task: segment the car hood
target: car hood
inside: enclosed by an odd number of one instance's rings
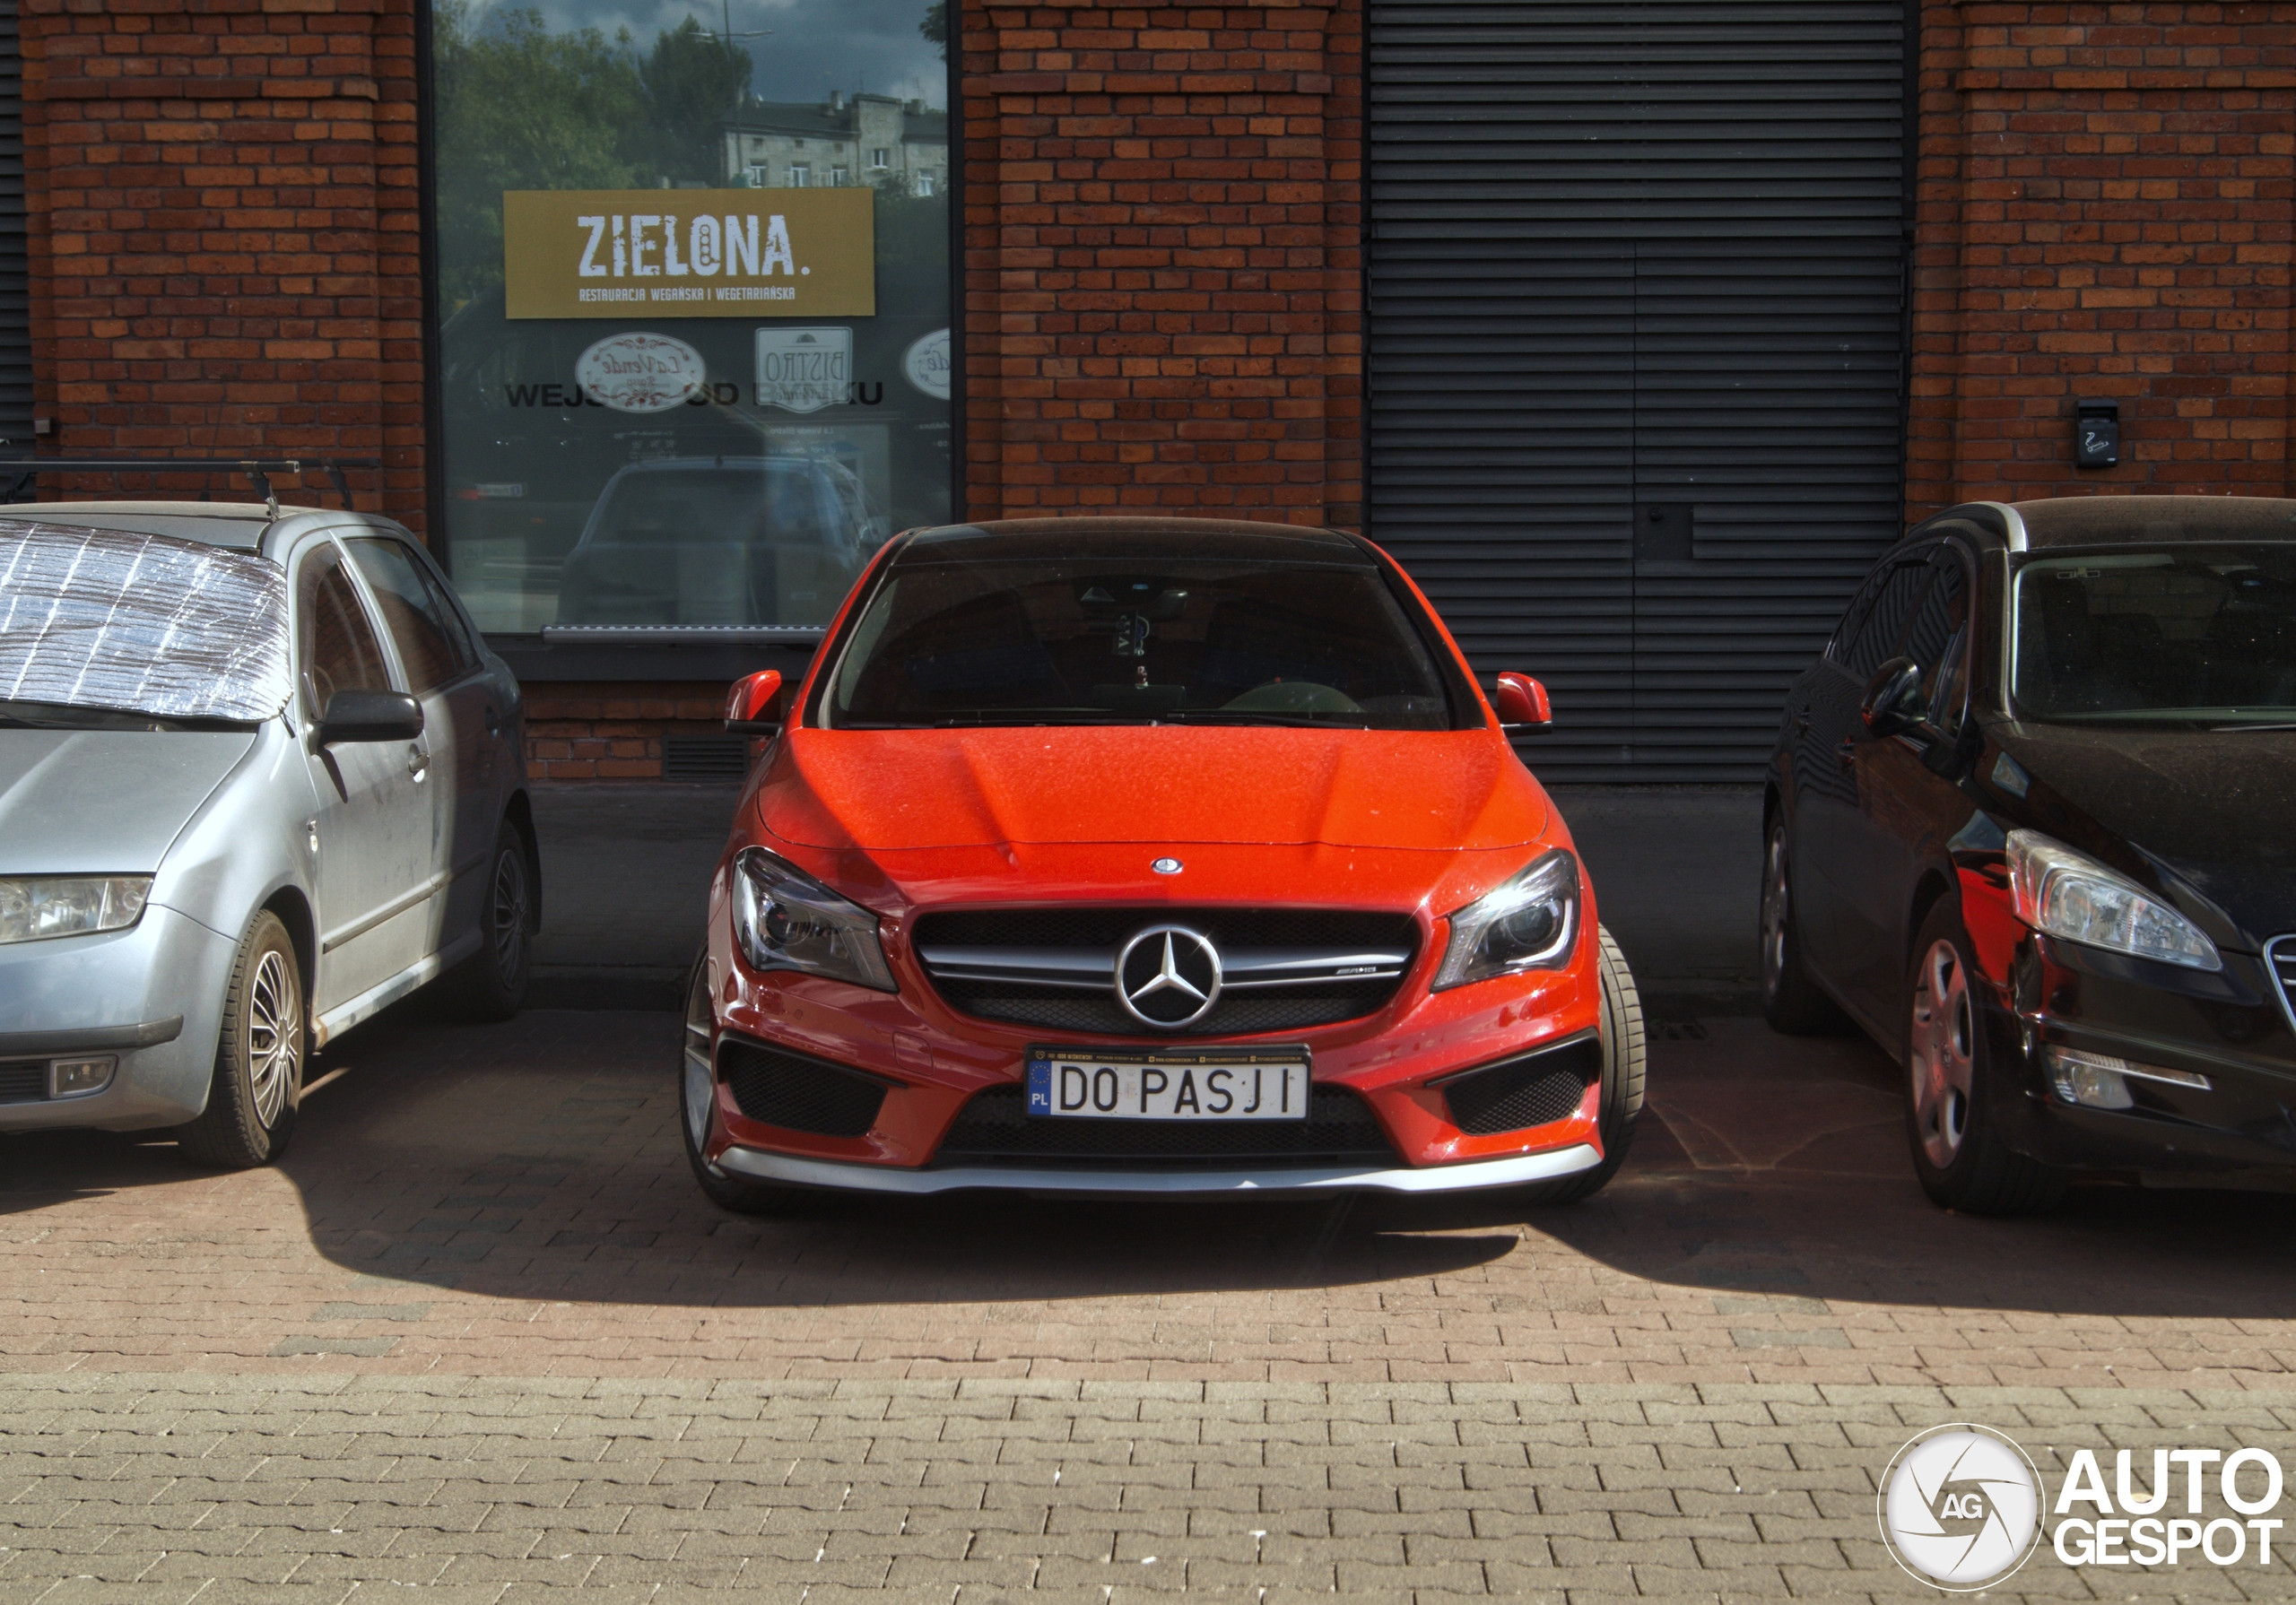
[[[1025,844],[1140,843],[1335,846],[1448,850],[1518,846],[1539,839],[1548,822],[1544,794],[1510,750],[1490,733],[1133,726],[858,732],[795,730],[781,743],[762,780],[760,803],[766,829],[784,840],[817,847],[879,850]]]
[[[61,731],[11,729],[0,731],[0,874],[155,872],[170,842],[255,744],[254,731],[194,732]]]
[[[2049,816],[2055,800],[2129,844],[2222,914],[2245,947],[2296,930],[2296,843],[2286,825],[2296,813],[2296,732],[2162,731],[2026,724],[2004,733],[2003,747],[2034,777],[2030,812],[2035,825],[2080,848],[2090,846]]]

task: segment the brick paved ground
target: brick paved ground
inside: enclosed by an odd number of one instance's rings
[[[1112,1598],[1111,1590],[1420,1596],[1922,1596],[1876,1541],[1872,1488],[1895,1444],[1921,1427],[1972,1418],[2011,1430],[2051,1471],[2076,1444],[2296,1447],[2296,1286],[2285,1266],[2296,1203],[2283,1197],[2086,1189],[2048,1220],[1991,1224],[1935,1212],[1909,1181],[1885,1064],[1857,1043],[1781,1044],[1752,1021],[1717,1021],[1654,1045],[1655,1115],[1621,1182],[1575,1210],[1529,1213],[1493,1201],[1131,1207],[999,1200],[823,1203],[781,1221],[718,1215],[691,1189],[672,1126],[671,1018],[541,1012],[500,1028],[454,1028],[410,1013],[350,1037],[326,1058],[284,1167],[221,1177],[183,1170],[166,1146],[92,1135],[0,1146],[0,1601],[516,1600],[581,1585],[583,1600],[664,1600],[735,1585],[773,1601],[890,1590],[922,1599]],[[2008,1591],[2058,1598],[2296,1598],[2279,1549],[2274,1568],[2071,1571],[2043,1553]]]

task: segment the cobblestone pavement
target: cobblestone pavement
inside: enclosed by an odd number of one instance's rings
[[[213,1176],[183,1168],[167,1144],[89,1135],[0,1144],[0,1605],[95,1601],[671,1599],[737,1587],[762,1600],[1091,1598],[1180,1590],[1236,1597],[1934,1596],[1888,1559],[1874,1522],[1875,1479],[1907,1436],[1950,1419],[1984,1420],[2023,1443],[2051,1484],[2077,1446],[2296,1449],[2296,1282],[2287,1269],[2296,1199],[2088,1187],[2045,1220],[1985,1223],[1935,1212],[1909,1182],[1887,1064],[1857,1042],[1782,1043],[1752,1021],[1709,1021],[1654,1044],[1654,1108],[1622,1179],[1575,1210],[1529,1212],[1496,1200],[1165,1205],[826,1201],[781,1220],[718,1215],[692,1189],[672,1125],[674,1018],[540,1012],[500,1028],[452,1028],[410,1011],[348,1037],[321,1062],[291,1158],[279,1170]],[[2044,1550],[1994,1596],[2296,1599],[2279,1547],[2269,1565],[2074,1570]]]

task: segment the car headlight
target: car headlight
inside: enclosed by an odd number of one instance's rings
[[[735,937],[749,965],[758,970],[793,970],[828,976],[887,993],[899,991],[881,949],[876,915],[834,892],[783,859],[761,848],[750,847],[737,855],[733,880],[733,922]]]
[[[2006,853],[2016,915],[2028,926],[2056,937],[2154,960],[2211,971],[2221,970],[2222,962],[2212,941],[2189,920],[2118,872],[2034,830],[2013,829],[2007,834]]]
[[[1573,854],[1560,848],[1547,852],[1497,889],[1448,916],[1449,947],[1430,990],[1438,991],[1497,976],[1564,966],[1570,958],[1578,931],[1579,870]]]
[[[0,943],[10,943],[122,929],[135,925],[147,901],[152,877],[144,875],[101,877],[41,876],[0,879]]]

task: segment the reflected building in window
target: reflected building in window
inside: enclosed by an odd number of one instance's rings
[[[822,102],[792,103],[751,100],[724,121],[723,169],[729,183],[760,188],[843,186],[860,181],[926,197],[944,188],[949,156],[948,112],[928,108],[924,101],[882,95],[833,92]]]

